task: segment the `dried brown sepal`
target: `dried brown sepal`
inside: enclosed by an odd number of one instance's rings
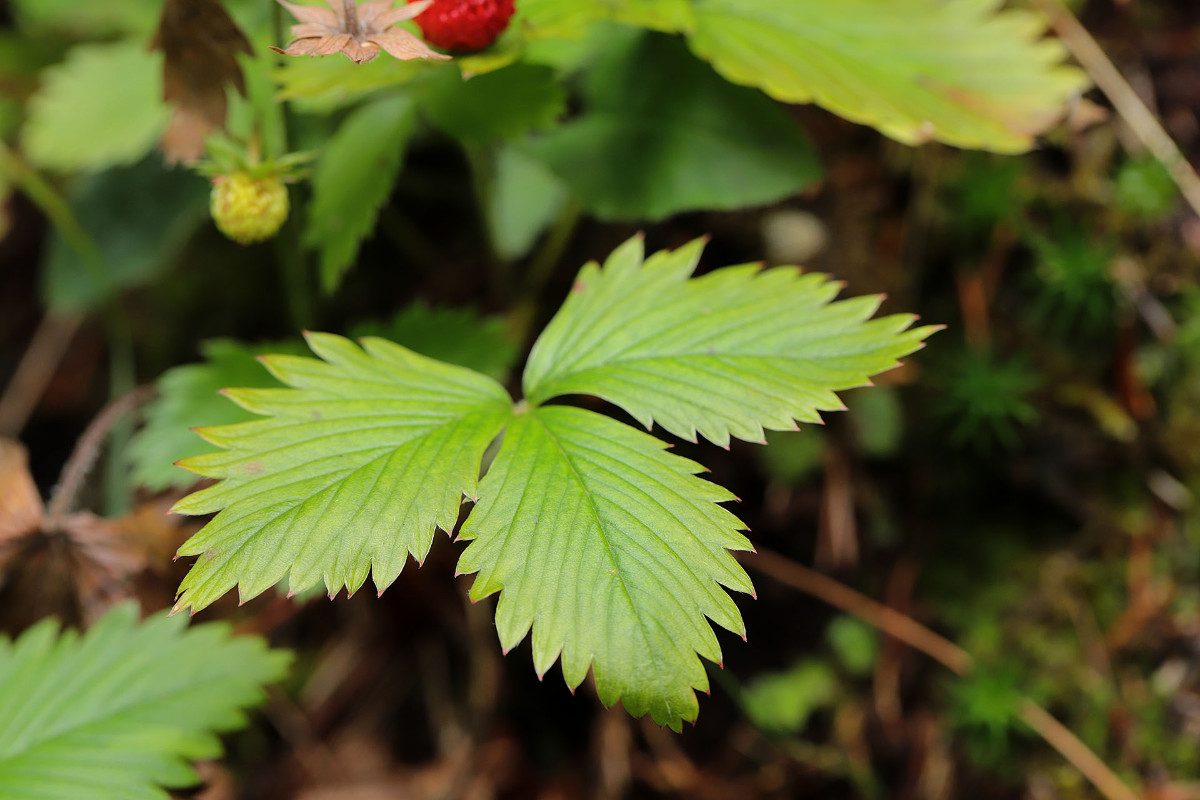
[[[236,57],[238,53],[252,54],[252,45],[218,0],[166,0],[158,31],[151,45],[151,49],[161,49],[164,54],[164,99],[174,106],[174,115],[162,142],[163,153],[169,162],[198,160],[204,153],[204,139],[211,131],[224,128],[227,114],[226,88],[231,85],[245,95],[244,77]]]
[[[420,59],[445,60],[450,57],[431,49],[418,37],[406,30],[394,27],[397,23],[414,18],[429,6],[433,0],[393,8],[394,0],[371,0],[358,6],[354,0],[328,0],[330,8],[298,5],[278,0],[300,23],[292,27],[293,40],[286,49],[270,48],[277,52],[291,56],[323,56],[340,52],[356,63],[369,62],[377,56],[381,49],[400,60]]]

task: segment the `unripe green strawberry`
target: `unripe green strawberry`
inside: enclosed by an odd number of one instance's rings
[[[272,238],[279,230],[287,218],[289,211],[289,200],[286,187],[278,176],[273,175],[257,178],[251,177],[246,171],[238,171],[225,175],[214,177],[210,206],[211,214],[219,230],[233,240],[245,246]]]

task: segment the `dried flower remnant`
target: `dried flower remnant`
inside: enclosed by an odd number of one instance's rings
[[[302,55],[321,56],[341,52],[356,63],[370,62],[382,49],[399,60],[421,59],[444,60],[450,57],[433,51],[419,38],[406,30],[394,27],[397,23],[416,17],[428,7],[432,0],[428,0],[393,9],[394,0],[371,0],[358,6],[354,0],[328,0],[330,7],[301,6],[277,0],[301,22],[291,28],[295,39],[286,49],[270,48],[286,55]]]

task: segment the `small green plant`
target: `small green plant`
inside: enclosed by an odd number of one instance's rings
[[[726,490],[695,477],[700,465],[666,452],[664,442],[596,412],[549,401],[572,395],[594,395],[616,404],[648,428],[655,423],[676,436],[728,446],[731,437],[764,443],[764,429],[787,430],[843,405],[833,392],[859,386],[916,349],[935,327],[911,328],[911,314],[869,320],[881,301],[874,295],[831,303],[839,286],[824,276],[786,268],[731,267],[688,280],[700,260],[703,241],[645,259],[637,237],[616,250],[604,265],[584,266],[567,301],[534,346],[523,376],[524,399],[515,403],[499,383],[471,370],[438,362],[381,339],[366,338],[361,347],[331,334],[310,334],[307,341],[319,359],[264,356],[268,369],[289,388],[227,390],[227,397],[267,419],[199,431],[224,451],[185,460],[183,467],[221,482],[181,500],[176,512],[218,515],[179,550],[198,559],[183,582],[176,610],[204,608],[236,585],[244,601],[286,578],[293,593],[323,580],[329,594],[358,591],[370,575],[380,594],[397,578],[409,556],[422,563],[438,529],[454,531],[464,496],[476,504],[458,534],[470,544],[460,557],[459,572],[478,574],[470,592],[473,601],[498,593],[497,628],[505,652],[531,634],[534,665],[540,677],[560,658],[564,679],[574,689],[592,668],[601,700],[678,729],[699,712],[693,689],[709,686],[697,654],[719,663],[721,650],[705,618],[744,636],[740,613],[722,587],[753,594],[750,580],[728,551],[752,549],[737,518],[719,504],[735,499]],[[503,442],[480,482],[480,466],[497,436]]]

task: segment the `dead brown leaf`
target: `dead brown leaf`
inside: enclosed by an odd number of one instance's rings
[[[164,54],[163,98],[175,107],[174,115],[162,142],[162,148],[167,161],[195,161],[204,154],[204,138],[210,131],[224,127],[227,114],[226,88],[232,86],[245,95],[244,77],[237,59],[237,53],[252,54],[251,44],[218,0],[167,0],[157,33],[151,45],[152,49],[161,49]]]
[[[55,614],[69,623],[89,623],[109,608],[131,595],[131,579],[151,566],[164,567],[181,539],[179,519],[168,515],[169,502],[144,503],[124,518],[103,519],[87,511],[67,515],[56,523],[48,518],[27,465],[26,449],[15,441],[0,439],[0,591],[6,628],[19,629],[48,614]]]
[[[0,572],[4,567],[19,540],[40,528],[44,517],[44,507],[28,468],[27,452],[23,446],[12,440],[0,439]]]

